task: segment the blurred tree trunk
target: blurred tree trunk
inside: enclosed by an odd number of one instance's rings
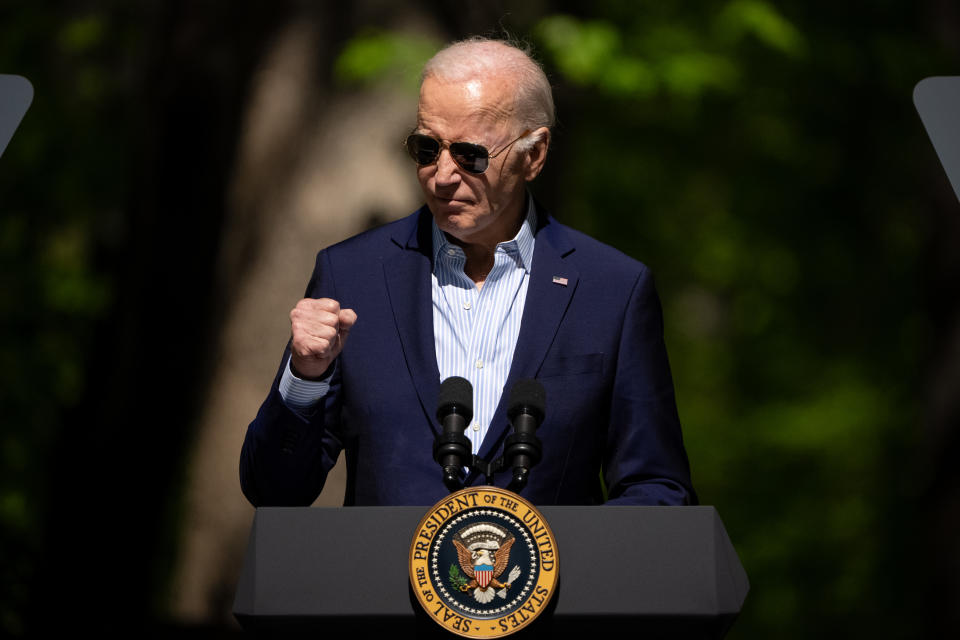
[[[175,615],[187,621],[214,624],[227,623],[253,511],[239,491],[237,468],[246,427],[268,391],[289,333],[288,311],[303,294],[317,250],[363,230],[366,226],[409,213],[419,202],[416,183],[398,142],[415,114],[415,95],[384,89],[352,93],[321,90],[309,69],[331,66],[331,60],[315,55],[318,31],[306,21],[294,21],[279,36],[257,78],[249,104],[229,202],[231,211],[221,265],[222,290],[230,292],[230,317],[225,320],[215,348],[217,356],[199,426],[198,439],[190,464],[182,547],[172,596]],[[330,476],[318,504],[337,507],[343,503],[345,476],[342,462]],[[237,261],[246,261],[243,278],[231,278]],[[251,246],[256,260],[246,259]]]

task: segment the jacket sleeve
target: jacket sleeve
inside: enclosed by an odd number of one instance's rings
[[[657,505],[675,505],[696,504],[697,499],[691,483],[689,465],[682,439],[672,380],[663,337],[662,309],[649,270],[644,267],[635,284],[628,303],[620,340],[603,462],[603,475],[608,493],[608,504]]]
[[[341,427],[341,384],[340,367],[336,367],[327,393],[310,413],[301,416],[286,406],[277,387],[291,349],[288,343],[270,391],[255,418],[248,427],[240,456],[240,480],[243,493],[254,506],[306,506],[312,503],[323,488],[328,472],[335,464],[344,445]],[[336,297],[330,265],[324,251],[317,255],[315,268],[304,297]]]

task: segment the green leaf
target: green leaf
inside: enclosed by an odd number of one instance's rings
[[[463,586],[467,584],[467,578],[463,575],[455,564],[451,564],[449,570],[449,577],[450,583],[454,590],[458,590]]]
[[[334,63],[334,73],[340,82],[362,84],[376,82],[384,79],[398,81],[407,88],[416,88],[419,83],[419,74],[424,64],[440,46],[436,40],[426,37],[371,30],[362,33],[349,40]]]
[[[721,13],[717,23],[717,27],[721,37],[731,41],[738,41],[746,34],[752,35],[768,46],[792,57],[799,57],[805,52],[806,44],[801,32],[769,4],[760,0],[734,0]]]
[[[66,54],[78,54],[88,51],[104,41],[104,36],[106,32],[106,26],[102,18],[95,16],[88,16],[68,22],[59,32],[59,45]]]
[[[584,22],[566,15],[555,15],[544,19],[537,26],[535,31],[552,55],[561,71],[573,81],[582,84],[593,84],[606,73],[608,63],[618,54],[620,47],[620,37],[615,27],[603,21]]]

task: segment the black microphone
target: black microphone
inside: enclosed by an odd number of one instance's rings
[[[530,469],[540,461],[542,456],[542,444],[535,434],[536,430],[544,419],[546,394],[543,385],[533,379],[522,379],[513,386],[508,407],[508,415],[514,431],[506,440],[504,448],[504,461],[513,466],[513,476],[508,489],[518,492],[526,486]]]
[[[443,431],[434,442],[433,457],[443,468],[443,481],[452,492],[462,488],[463,467],[470,463],[471,447],[469,439],[464,436],[464,431],[473,417],[472,400],[473,391],[471,383],[462,377],[453,376],[446,379],[441,383],[437,413],[437,419],[441,423]]]

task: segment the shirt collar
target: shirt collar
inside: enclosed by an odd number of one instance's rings
[[[503,248],[509,252],[516,251],[525,270],[529,273],[532,267],[532,261],[534,250],[534,230],[536,229],[537,219],[536,209],[532,195],[528,194],[527,213],[524,222],[513,239],[497,244],[498,248]],[[431,219],[434,263],[441,260],[448,247],[455,247],[437,225],[435,219]]]

